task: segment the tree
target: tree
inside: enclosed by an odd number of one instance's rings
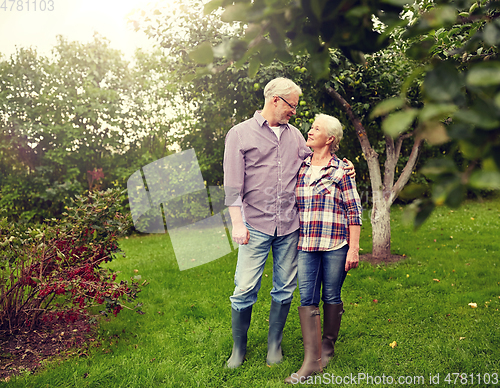
[[[20,49],[8,60],[0,61],[0,129],[0,207],[9,218],[41,221],[45,218],[59,217],[71,198],[87,189],[99,187],[103,189],[117,185],[123,187],[129,176],[144,165],[169,154],[173,142],[168,135],[180,115],[170,113],[175,110],[182,113],[182,109],[176,107],[167,75],[156,70],[165,58],[157,53],[137,53],[134,67],[124,60],[121,53],[110,48],[106,39],[96,35],[93,41],[85,44],[70,42],[60,37],[51,57],[39,56],[33,49]],[[92,179],[98,170],[102,171],[97,181]]]
[[[367,57],[366,70],[355,73],[360,79],[354,82],[366,82],[367,93],[373,95],[371,101],[362,101],[362,95],[354,97],[354,101],[358,104],[363,103],[362,110],[358,107],[358,112],[363,113],[364,121],[348,102],[349,98],[339,83],[331,82],[332,86],[326,85],[327,94],[338,104],[345,113],[354,128],[368,166],[373,204],[371,213],[372,235],[372,255],[376,258],[387,258],[391,253],[391,227],[390,210],[392,205],[409,180],[417,162],[424,139],[421,135],[415,136],[415,131],[407,133],[402,133],[406,126],[410,126],[412,121],[401,118],[401,114],[405,116],[407,111],[403,111],[390,122],[385,122],[387,131],[392,131],[396,136],[385,135],[383,140],[385,144],[385,160],[379,160],[379,153],[373,148],[368,131],[380,134],[380,122],[370,125],[370,118],[367,113],[373,110],[374,105],[384,99],[391,98],[391,104],[397,103],[403,105],[404,100],[397,96],[404,80],[416,66],[410,61],[394,49],[388,49],[376,55]],[[396,169],[405,140],[412,142],[403,168],[397,176]],[[380,81],[385,74],[391,74],[392,85],[387,85]],[[405,95],[406,100],[410,101],[414,105],[418,104],[418,94],[412,99]],[[379,107],[375,114],[383,113],[383,109]],[[381,168],[382,162],[384,171],[382,175]]]

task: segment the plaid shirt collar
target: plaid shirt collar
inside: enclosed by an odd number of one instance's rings
[[[337,169],[339,168],[340,164],[340,159],[334,154],[332,154],[332,156],[327,165],[326,164],[327,169],[329,167],[333,167]],[[304,161],[304,162],[307,166],[311,166],[312,160],[312,155],[313,157],[312,153],[311,155],[307,157]]]

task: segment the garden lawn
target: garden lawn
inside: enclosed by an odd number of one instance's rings
[[[437,208],[428,221],[416,232],[402,221],[403,208],[396,206],[392,208],[392,253],[406,256],[405,260],[393,264],[373,266],[366,262],[348,273],[343,289],[345,310],[335,356],[316,386],[326,385],[391,386],[403,383],[409,386],[483,386],[500,386],[500,199],[482,202],[467,202],[459,209]],[[142,235],[120,240],[127,257],[119,257],[109,265],[124,279],[139,275],[148,282],[138,297],[144,315],[124,309],[116,318],[102,321],[99,332],[101,347],[92,347],[87,356],[51,363],[42,371],[13,378],[6,386],[15,387],[284,387],[283,379],[302,366],[303,348],[297,308],[300,300],[297,289],[283,338],[284,361],[278,366],[266,367],[267,334],[272,276],[271,259],[267,262],[258,301],[254,307],[248,342],[247,361],[237,370],[224,369],[224,365],[232,350],[230,301],[236,260],[236,251],[213,262],[180,272],[167,235]],[[368,215],[364,213],[361,242],[362,253],[371,252],[371,231]],[[201,247],[207,243],[200,239],[194,242]],[[460,380],[459,373],[468,380]]]

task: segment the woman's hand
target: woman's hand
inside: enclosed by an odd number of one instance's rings
[[[346,272],[350,270],[350,269],[357,268],[359,263],[359,247],[358,249],[354,248],[349,248],[346,259],[345,270]]]

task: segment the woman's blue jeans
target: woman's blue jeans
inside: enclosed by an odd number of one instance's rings
[[[319,251],[311,252],[299,251],[298,258],[298,274],[299,288],[301,300],[301,306],[319,306],[321,286],[323,287],[321,300],[325,303],[332,304],[337,304],[342,303],[341,296],[341,289],[347,273],[345,269],[346,258],[349,247],[346,245],[338,250],[328,251]]]

